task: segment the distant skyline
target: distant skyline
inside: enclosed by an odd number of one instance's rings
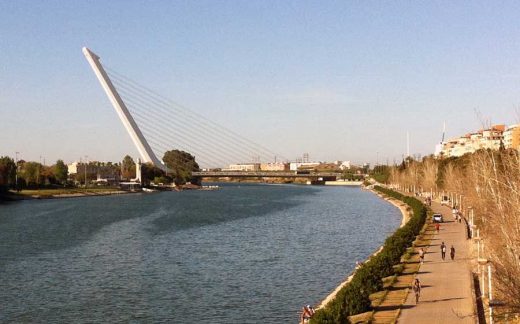
[[[41,155],[49,165],[60,158],[68,163],[88,156],[89,160],[119,161],[126,153],[138,158],[138,153],[80,51],[84,45],[100,55],[103,63],[176,102],[290,159],[295,159],[308,151],[311,160],[349,160],[355,163],[400,161],[406,150],[406,132],[410,133],[410,154],[430,155],[441,138],[444,120],[447,139],[480,129],[483,123],[511,125],[519,122],[520,94],[520,2],[440,2],[251,1],[209,1],[69,1],[0,1],[0,155],[7,155],[37,161]]]

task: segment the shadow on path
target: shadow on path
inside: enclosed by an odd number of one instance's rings
[[[379,311],[388,311],[402,309],[406,309],[415,307],[417,305],[393,305],[389,306],[379,306],[374,308],[374,310]]]
[[[420,300],[420,303],[430,303],[441,302],[445,301],[456,300],[465,299],[465,297],[454,297],[452,298],[437,299],[431,300]]]

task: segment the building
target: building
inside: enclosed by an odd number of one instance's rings
[[[495,125],[488,129],[482,131],[482,138],[480,142],[482,144],[482,148],[487,149],[498,150],[503,142],[503,134],[505,130],[505,125]]]
[[[312,168],[317,166],[321,164],[318,162],[291,162],[289,167],[290,171],[296,171],[303,168],[306,169]]]
[[[287,163],[264,163],[260,164],[260,170],[263,171],[288,171],[289,169],[289,164]]]
[[[121,174],[120,167],[116,164],[101,162],[91,162],[87,164],[79,162],[74,162],[67,165],[68,169],[68,174],[70,179],[78,181],[84,181],[86,175],[88,181],[94,182],[100,184],[117,184],[121,179]]]
[[[252,172],[259,171],[260,169],[260,163],[244,163],[242,164],[230,164],[228,168],[227,169],[223,169],[223,171],[247,171]]]
[[[69,175],[73,174],[77,174],[78,172],[78,167],[79,163],[78,162],[74,162],[72,163],[67,165]]]
[[[520,135],[515,135],[517,134],[513,127],[509,133],[507,133],[505,125],[495,125],[487,129],[484,129],[474,133],[470,133],[460,137],[449,140],[449,141],[438,144],[435,149],[435,156],[452,157],[458,157],[468,153],[472,153],[481,149],[485,149],[498,150],[502,144],[505,144],[505,134],[508,134],[509,141],[513,142],[513,136],[516,136],[515,144],[520,145]]]
[[[340,170],[349,170],[351,167],[351,162],[349,161],[335,161],[334,164],[338,166]]]
[[[91,175],[96,175],[97,171],[97,166],[96,164],[88,163],[88,164],[80,162],[74,162],[72,163],[67,165],[69,175],[73,175],[77,174],[84,175],[85,173],[90,176]]]
[[[520,150],[520,125],[517,124],[509,126],[504,132],[503,135],[504,140],[503,138],[504,147],[508,149],[510,148],[513,149]]]

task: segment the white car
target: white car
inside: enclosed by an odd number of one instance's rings
[[[443,218],[442,214],[436,213],[434,214],[433,214],[432,218],[434,223],[441,223],[443,222]]]

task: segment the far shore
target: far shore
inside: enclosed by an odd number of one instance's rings
[[[65,188],[61,189],[51,189],[29,190],[23,190],[20,192],[11,192],[7,194],[2,197],[4,201],[32,200],[35,199],[57,199],[66,198],[87,197],[96,196],[119,195],[123,194],[136,193],[132,191],[127,191],[116,189],[102,189],[98,188],[92,189]]]
[[[48,188],[23,190],[19,192],[11,191],[0,195],[0,202],[18,201],[22,200],[45,199],[59,199],[68,198],[89,197],[98,196],[121,195],[141,193],[142,194],[146,194],[164,191],[204,190],[204,191],[217,189],[219,187],[193,185],[191,184],[187,184],[179,187],[172,187],[166,186],[160,187],[144,188],[136,190],[124,190],[115,187],[103,188],[95,187],[84,189],[86,188],[65,187],[67,188]]]

